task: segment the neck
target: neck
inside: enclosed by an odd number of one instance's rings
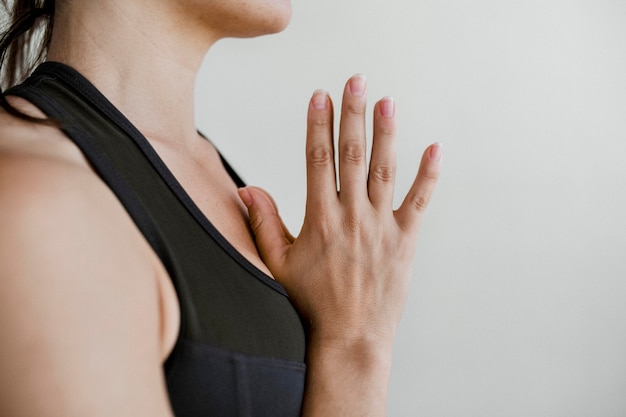
[[[199,30],[177,18],[170,2],[123,0],[122,1],[70,2],[55,15],[55,28],[47,59],[67,64],[75,68],[94,84],[148,139],[166,144],[176,141],[177,146],[187,146],[190,150],[197,137],[194,115],[194,93],[195,79],[205,53],[217,39],[216,35]]]

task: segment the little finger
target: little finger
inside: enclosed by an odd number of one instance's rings
[[[437,142],[428,147],[424,153],[420,165],[417,176],[402,204],[395,214],[397,221],[401,228],[412,233],[417,233],[421,219],[433,193],[439,176],[443,149],[441,144]]]

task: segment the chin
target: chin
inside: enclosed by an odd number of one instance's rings
[[[223,37],[233,37],[240,38],[253,37],[282,32],[288,25],[291,19],[292,11],[290,0],[264,0],[247,2],[240,6],[236,11],[231,9],[229,13],[225,13],[213,14],[211,19],[214,27],[218,27]]]
[[[270,27],[271,31],[268,33],[276,33],[281,32],[286,29],[289,24],[291,20],[292,12],[290,5],[283,13],[283,14],[275,16],[275,18],[272,23],[274,23]]]
[[[262,6],[258,6],[256,15],[241,26],[240,29],[243,29],[239,37],[251,37],[278,33],[284,30],[288,25],[291,19],[292,14],[291,3],[287,0],[281,1],[269,1]]]

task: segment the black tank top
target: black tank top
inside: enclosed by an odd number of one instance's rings
[[[97,173],[116,195],[165,266],[174,284],[181,309],[180,331],[174,350],[163,366],[170,400],[176,416],[247,416],[295,417],[300,415],[305,376],[305,334],[301,320],[291,305],[283,287],[252,265],[221,235],[193,202],[142,134],[84,77],[66,65],[48,62],[43,64],[21,85],[6,93],[20,96],[36,105],[48,116],[61,123],[62,130],[82,151]],[[239,187],[245,185],[222,158],[225,168]]]

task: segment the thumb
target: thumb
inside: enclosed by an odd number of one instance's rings
[[[252,187],[245,187],[238,190],[240,198],[247,207],[251,228],[255,236],[256,241],[261,257],[271,271],[276,274],[278,269],[283,265],[284,259],[293,240],[293,237],[288,232],[278,214],[277,208],[269,195],[264,191],[258,188]]]

